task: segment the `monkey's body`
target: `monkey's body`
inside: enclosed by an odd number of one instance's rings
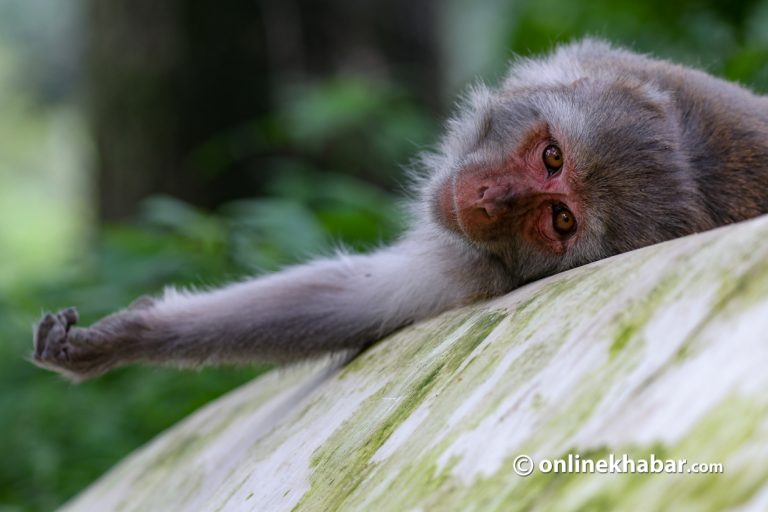
[[[144,300],[87,328],[74,327],[78,314],[72,309],[45,316],[36,330],[34,360],[39,364],[77,379],[94,376],[120,365],[136,362],[189,365],[259,361],[286,362],[337,351],[358,350],[399,327],[459,305],[508,292],[526,282],[614,254],[768,213],[768,101],[738,86],[697,71],[589,41],[562,47],[544,59],[516,61],[502,87],[494,92],[481,86],[471,91],[459,116],[451,121],[439,150],[422,157],[411,228],[397,244],[367,255],[341,255],[209,292],[189,293],[169,289],[162,298]]]

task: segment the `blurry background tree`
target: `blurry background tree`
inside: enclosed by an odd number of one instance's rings
[[[393,134],[423,140],[428,127],[424,117],[411,111],[410,99],[436,112],[440,103],[435,93],[438,80],[432,1],[361,2],[353,0],[338,0],[329,2],[236,0],[223,8],[212,8],[207,2],[134,0],[89,1],[85,26],[89,33],[86,58],[90,111],[97,156],[99,213],[102,220],[122,220],[134,214],[138,203],[150,194],[165,193],[200,206],[215,207],[227,201],[267,192],[275,175],[298,166],[340,170],[391,190],[397,181],[391,163],[407,156],[403,144],[388,142]]]
[[[447,0],[237,0],[230,2],[179,0],[5,0],[0,3],[0,384],[0,510],[48,510],[58,505],[136,447],[204,403],[261,372],[264,368],[212,369],[193,373],[131,367],[76,387],[27,363],[31,326],[44,308],[78,305],[86,323],[124,305],[139,294],[159,291],[164,284],[215,285],[243,274],[267,271],[344,243],[360,250],[395,237],[404,219],[397,205],[405,181],[402,169],[418,151],[433,144],[456,94],[478,77],[497,83],[513,53],[543,52],[555,43],[590,34],[701,67],[764,91],[768,90],[768,0],[694,0],[627,3],[559,0]]]

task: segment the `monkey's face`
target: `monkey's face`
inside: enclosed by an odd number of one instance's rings
[[[515,122],[505,123],[503,117],[514,118],[513,113],[496,111],[502,123],[499,127],[496,118],[489,126],[482,145],[475,151],[465,156],[455,176],[442,182],[437,198],[436,211],[444,226],[485,247],[502,249],[510,242],[519,238],[552,254],[563,255],[578,238],[579,218],[583,218],[583,208],[574,179],[573,159],[567,152],[569,148],[565,138],[558,135],[556,128],[537,116],[532,116],[524,122],[525,127],[516,133],[506,133],[506,126],[519,124]]]
[[[481,90],[482,97],[464,117],[455,122],[444,145],[444,162],[450,169],[433,175],[431,194],[432,213],[439,224],[481,250],[496,254],[521,280],[528,280],[641,246],[689,233],[697,228],[695,213],[699,198],[686,169],[686,160],[680,148],[676,114],[668,97],[646,85],[619,81],[610,82],[582,79],[571,84],[502,91],[494,94]]]

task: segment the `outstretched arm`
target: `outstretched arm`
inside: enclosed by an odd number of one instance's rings
[[[476,295],[476,286],[461,280],[461,269],[467,269],[467,256],[443,244],[405,239],[401,243],[368,255],[344,255],[288,269],[275,274],[202,293],[192,293],[168,290],[162,298],[140,300],[126,310],[106,317],[88,328],[75,327],[78,313],[72,308],[44,316],[36,331],[34,359],[39,365],[78,379],[100,374],[114,367],[136,362],[143,362],[189,366],[222,363],[262,362],[287,362],[339,351],[359,349],[401,326],[468,301]]]

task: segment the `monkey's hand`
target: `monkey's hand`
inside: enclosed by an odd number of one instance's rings
[[[126,334],[135,325],[135,313],[130,310],[107,317],[91,327],[87,328],[74,327],[79,318],[76,308],[67,308],[54,314],[46,313],[35,329],[33,360],[38,366],[55,371],[74,381],[78,381],[102,374],[126,359],[131,343],[126,344]]]
[[[453,248],[414,236],[400,241],[397,245],[364,255],[342,255],[287,269],[275,274],[232,284],[222,288],[194,293],[170,289],[157,299],[141,298],[127,309],[108,316],[86,328],[76,327],[78,316],[75,308],[44,316],[36,330],[33,359],[39,366],[59,372],[74,380],[96,376],[116,367],[138,362],[188,367],[216,364],[287,363],[335,353],[358,351],[385,335],[414,321],[466,302],[476,295],[481,287],[465,279],[456,268],[472,268],[473,257],[453,252]]]

